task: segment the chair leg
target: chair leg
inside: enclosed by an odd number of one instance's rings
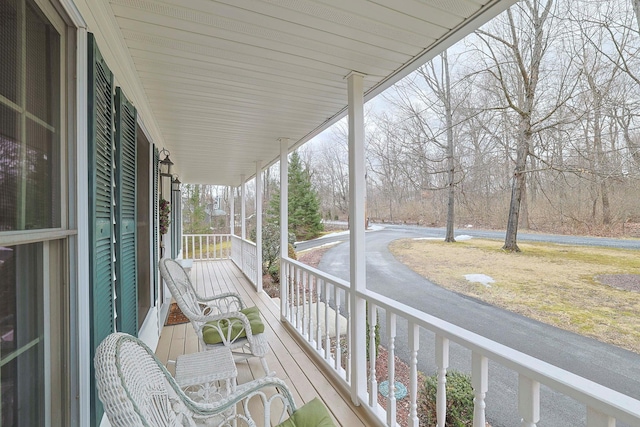
[[[260,359],[262,366],[265,372],[266,376],[274,376],[276,375],[275,371],[269,371],[269,370],[266,358],[265,356],[261,356]]]

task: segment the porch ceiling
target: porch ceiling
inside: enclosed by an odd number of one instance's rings
[[[347,102],[346,75],[353,70],[365,74],[366,100],[370,99],[512,4],[513,0],[108,0],[139,76],[155,121],[183,182],[239,185],[241,173],[249,177],[255,174],[255,161],[260,160],[266,165],[279,157],[279,138],[288,137],[292,148],[305,142],[345,115]]]

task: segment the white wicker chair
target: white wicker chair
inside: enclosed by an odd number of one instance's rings
[[[122,333],[113,333],[103,340],[97,350],[94,361],[97,391],[112,427],[128,427],[147,426],[151,427],[204,425],[211,426],[251,426],[260,425],[269,426],[274,419],[279,424],[297,409],[289,390],[283,381],[274,377],[265,377],[240,385],[235,392],[217,401],[204,403],[191,400],[179,387],[172,376],[146,345],[133,336]]]
[[[160,259],[159,266],[160,272],[172,295],[182,312],[189,320],[199,338],[202,348],[209,348],[220,345],[228,346],[233,352],[236,360],[251,357],[259,357],[266,375],[272,375],[265,357],[269,349],[265,333],[253,334],[248,319],[240,310],[245,308],[245,304],[237,293],[225,293],[209,297],[201,297],[195,290],[186,271],[177,261],[169,258]],[[208,328],[215,328],[223,342],[216,344],[209,344],[205,343],[203,332]],[[233,326],[241,323],[240,331],[245,333],[233,332]]]

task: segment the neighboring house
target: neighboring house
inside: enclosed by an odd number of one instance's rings
[[[157,262],[162,255],[180,257],[180,194],[171,187],[173,176],[160,170],[168,150],[181,180],[237,187],[350,112],[353,193],[351,217],[364,216],[363,173],[362,100],[371,98],[512,4],[512,0],[414,2],[391,0],[374,3],[361,0],[337,2],[290,1],[130,0],[0,0],[0,382],[1,426],[96,426],[103,416],[94,386],[92,360],[97,343],[113,330],[136,334],[154,349],[166,315],[169,298],[158,277]],[[159,199],[172,201],[171,225],[166,235],[159,234]],[[357,245],[352,245],[357,266],[364,265],[364,230],[356,225]],[[365,289],[363,269],[351,275],[354,289]]]

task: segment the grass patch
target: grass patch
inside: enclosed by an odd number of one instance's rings
[[[392,242],[389,249],[400,261],[434,283],[463,294],[472,296],[489,303],[546,323],[628,349],[640,354],[640,292],[618,289],[601,283],[595,278],[600,275],[640,274],[640,258],[638,251],[619,249],[569,246],[546,243],[518,243],[523,252],[513,253],[502,251],[502,241],[486,239],[475,239],[451,244],[432,240],[415,240],[405,239]],[[495,281],[490,287],[466,281],[464,275],[477,273],[491,276]]]
[[[202,248],[198,239],[193,246],[189,245],[183,249],[186,258],[202,259],[213,258],[216,256],[225,256],[231,253],[231,241],[225,241],[214,243],[206,244],[206,239],[202,238]]]

